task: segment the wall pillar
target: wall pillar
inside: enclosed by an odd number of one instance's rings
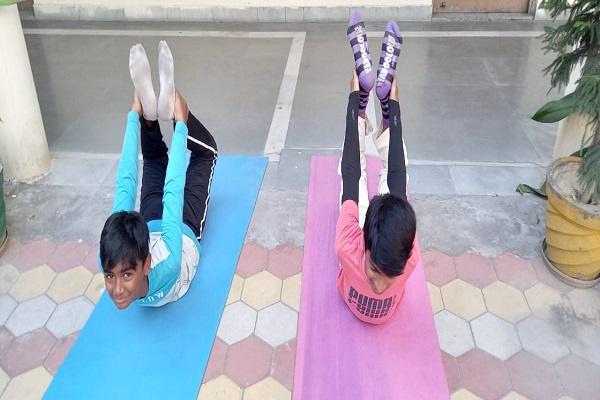
[[[51,160],[29,59],[17,6],[18,5],[0,6],[0,160],[4,165],[4,175],[6,179],[28,180],[46,173],[50,167]]]

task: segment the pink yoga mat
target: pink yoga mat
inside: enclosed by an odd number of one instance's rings
[[[380,326],[367,325],[354,317],[341,298],[336,287],[338,264],[334,249],[335,227],[339,211],[339,196],[340,178],[337,173],[339,157],[312,157],[306,227],[299,327],[293,395],[294,400],[341,399],[347,400],[422,399],[427,400],[448,399],[449,395],[427,289],[421,261],[408,281],[404,298],[392,320]],[[369,160],[370,193],[374,193],[378,181],[376,160]],[[417,244],[415,251],[421,252]]]

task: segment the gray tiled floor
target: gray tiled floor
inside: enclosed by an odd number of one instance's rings
[[[133,91],[128,69],[129,47],[138,42],[144,44],[152,67],[156,92],[159,88],[156,61],[157,37],[72,36],[68,35],[26,35],[29,52],[49,144],[52,150],[104,153],[119,153],[122,140],[122,132],[130,105]],[[290,45],[290,39],[168,38],[174,56],[177,86],[187,98],[192,112],[215,134],[222,150],[229,153],[256,154],[263,150]],[[163,130],[166,136],[171,133],[168,128]]]

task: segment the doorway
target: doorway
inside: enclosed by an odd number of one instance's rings
[[[461,13],[472,12],[495,13],[507,12],[508,13],[527,13],[529,10],[530,0],[433,0],[433,12],[445,13],[450,12],[457,12]]]

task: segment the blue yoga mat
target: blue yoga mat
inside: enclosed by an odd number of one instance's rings
[[[123,312],[117,309],[107,294],[103,294],[74,345],[44,396],[46,400],[85,399],[196,399],[208,360],[261,184],[267,162],[265,157],[235,157],[221,156],[217,162],[205,229],[203,233],[201,260],[195,277],[187,294],[177,301],[158,308],[141,307],[133,305]]]

